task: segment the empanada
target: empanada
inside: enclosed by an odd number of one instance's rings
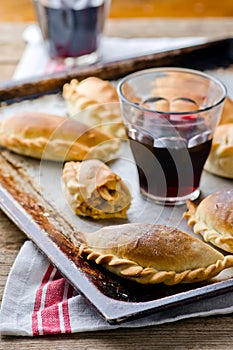
[[[126,218],[126,213],[130,206],[131,202],[131,197],[128,188],[119,176],[112,171],[109,167],[99,160],[86,160],[81,163],[79,162],[69,162],[65,164],[62,177],[64,186],[64,193],[70,206],[77,215],[88,216],[95,219],[116,218]]]
[[[99,129],[110,134],[115,137],[126,138],[125,129],[123,125],[119,100],[116,89],[110,82],[96,77],[90,77],[80,82],[74,78],[70,83],[66,83],[63,87],[63,96],[67,104],[68,110],[68,114],[75,119],[90,126],[98,126]]]
[[[88,260],[93,260],[98,264],[103,266],[110,271],[124,278],[132,280],[144,284],[149,284],[164,283],[168,285],[201,281],[209,279],[215,276],[225,268],[233,265],[233,255],[225,256],[207,244],[196,238],[189,235],[178,229],[162,225],[157,225],[140,223],[109,226],[92,233],[83,233],[82,242],[79,246],[79,254]]]
[[[219,124],[226,124],[233,123],[233,100],[228,96],[227,96],[224,103],[222,112]]]
[[[205,241],[209,242],[218,247],[228,252],[233,253],[233,190],[224,190],[212,194],[203,199],[197,207],[192,201],[187,202],[188,210],[183,216],[188,220],[188,224],[193,227],[194,233],[202,235]]]
[[[112,154],[116,153],[120,146],[120,139],[112,139],[112,136],[102,132],[95,128],[91,128],[88,126],[72,119],[44,113],[34,112],[24,112],[7,118],[0,123],[0,145],[10,149],[16,153],[40,159],[45,159],[58,161],[81,160],[88,158],[95,158],[108,161]]]
[[[204,167],[204,169],[216,175],[228,178],[233,178],[233,123],[228,123],[230,124],[225,124],[217,126],[214,135],[211,150]]]

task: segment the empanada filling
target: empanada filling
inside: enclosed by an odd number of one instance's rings
[[[116,190],[115,189],[111,189],[106,186],[102,186],[97,189],[97,190],[99,194],[104,200],[108,201],[112,201],[117,199],[118,194]]]

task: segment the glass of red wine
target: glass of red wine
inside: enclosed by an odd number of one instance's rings
[[[99,50],[104,27],[105,20],[110,6],[110,0],[33,0],[35,12],[44,42],[52,59],[62,60],[68,65],[87,65],[92,64],[98,61],[100,57]]]
[[[189,69],[164,67],[148,69],[133,73],[122,79],[118,85],[118,93],[120,100],[123,120],[137,168],[141,194],[159,204],[171,205],[184,204],[188,199],[195,200],[200,194],[200,181],[204,165],[210,151],[214,131],[219,119],[226,96],[226,87],[215,78],[203,72]]]

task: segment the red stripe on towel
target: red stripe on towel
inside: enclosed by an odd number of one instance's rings
[[[39,331],[38,322],[37,313],[40,309],[42,297],[42,292],[44,285],[48,282],[52,272],[54,268],[53,265],[50,264],[46,272],[45,273],[39,288],[36,293],[36,295],[34,305],[34,310],[32,316],[32,331],[34,336],[39,335]]]
[[[44,307],[46,308],[50,306],[58,303],[62,301],[63,300],[64,288],[66,280],[63,278],[59,278],[58,280],[56,274],[53,281],[49,283],[47,287],[45,300]]]
[[[63,332],[67,333],[71,333],[71,325],[69,311],[69,299],[73,297],[74,291],[73,287],[62,277],[58,270],[57,270],[50,264],[43,278],[40,286],[37,291],[34,306],[34,311],[32,317],[32,331],[34,336],[42,334],[59,334]]]
[[[44,310],[41,311],[42,328],[43,334],[60,334],[61,330],[59,312],[58,303],[63,300],[64,290],[65,285],[66,281],[65,279],[61,277],[60,272],[56,271],[52,282],[49,283],[47,287],[44,306]]]
[[[71,327],[69,311],[69,297],[70,299],[73,295],[74,290],[72,286],[70,285],[69,284],[67,294],[67,298],[62,304],[62,310],[64,323],[65,333],[71,333]]]
[[[59,334],[61,333],[60,320],[59,315],[58,304],[51,305],[53,306],[48,307],[41,311],[42,326],[43,334]]]

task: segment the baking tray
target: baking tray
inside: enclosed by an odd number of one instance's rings
[[[103,79],[113,80],[121,78],[125,75],[141,69],[164,66],[177,66],[202,70],[227,67],[232,64],[233,58],[233,38],[226,38],[220,40],[206,42],[208,43],[188,47],[181,49],[172,50],[165,52],[157,53],[109,63],[104,65],[100,63],[83,69],[71,69],[65,72],[61,72],[47,75],[43,77],[37,77],[17,82],[11,81],[0,84],[0,101],[20,100],[23,98],[35,97],[44,93],[51,93],[59,91],[66,82],[74,78],[81,80],[91,75],[99,77]]]
[[[0,153],[0,207],[11,219],[35,244],[50,260],[79,292],[92,304],[99,314],[111,324],[118,323],[150,314],[162,309],[170,308],[181,304],[194,302],[204,298],[226,293],[233,290],[233,271],[229,269],[211,281],[203,283],[185,284],[174,286],[157,285],[151,286],[144,286],[120,278],[100,267],[79,257],[73,243],[76,238],[78,231],[93,231],[106,225],[123,223],[127,221],[109,220],[96,221],[89,219],[82,219],[74,215],[69,208],[63,196],[60,178],[63,165],[55,162],[39,161],[16,155],[3,149]],[[187,48],[170,51],[166,53],[150,55],[109,64],[105,67],[98,65],[85,70],[71,70],[67,73],[54,74],[42,79],[37,78],[22,82],[11,82],[0,85],[0,97],[2,104],[0,111],[2,118],[16,111],[35,108],[38,110],[63,114],[66,110],[60,92],[63,84],[73,78],[83,79],[87,76],[94,75],[107,79],[115,80],[126,74],[139,69],[157,66],[174,66],[194,68],[207,71],[212,74],[221,77],[227,86],[229,94],[233,95],[233,87],[230,86],[233,73],[231,66],[233,62],[233,39],[225,39]],[[131,207],[128,212],[128,222],[146,222],[167,224],[180,228],[192,235],[192,230],[182,218],[182,214],[186,210],[186,206],[168,207],[163,207],[146,200],[140,196],[135,165],[128,144],[124,142],[117,159],[111,163],[111,167],[118,173],[129,186],[133,199]],[[212,192],[226,188],[232,188],[232,181],[220,178],[204,172],[201,180],[202,198]]]

